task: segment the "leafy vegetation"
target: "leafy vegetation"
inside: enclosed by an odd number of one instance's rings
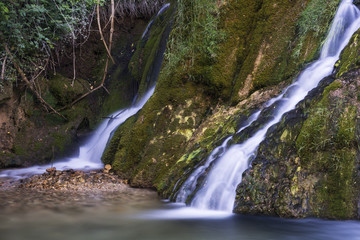
[[[58,0],[21,0],[17,1],[8,1],[0,5],[1,14],[0,18],[1,20],[0,24],[1,40],[0,50],[2,54],[2,65],[6,65],[5,56],[6,58],[5,47],[6,44],[18,60],[21,59],[20,65],[25,72],[34,75],[41,71],[44,68],[52,54],[52,50],[63,43],[84,37],[87,32],[87,27],[90,21],[89,16],[94,5],[99,0],[88,0],[84,1],[74,0],[70,1]]]
[[[220,30],[218,26],[220,18],[219,17],[220,12],[218,4],[223,1],[211,0],[199,0],[195,1],[189,0],[180,0],[177,4],[177,10],[173,27],[168,43],[167,50],[165,54],[163,74],[168,76],[172,73],[174,69],[185,72],[194,66],[194,64],[200,60],[211,62],[215,60],[218,45],[224,38],[224,33]],[[186,77],[193,80],[194,80],[194,76],[190,74]]]
[[[302,12],[297,24],[298,35],[298,39],[299,43],[295,52],[294,51],[294,56],[296,57],[300,56],[302,47],[308,41],[310,41],[309,37],[319,38],[323,38],[328,30],[331,19],[333,19],[340,1],[341,0],[311,0],[304,11]]]
[[[71,45],[75,48],[79,47],[83,42],[87,40],[89,35],[92,21],[95,16],[95,8],[97,4],[104,6],[100,16],[105,23],[108,22],[107,6],[109,5],[110,0],[21,0],[15,1],[11,0],[0,3],[0,61],[2,72],[0,84],[5,80],[15,80],[16,76],[9,57],[5,52],[5,45],[8,46],[21,68],[27,76],[32,78],[50,67],[54,68],[57,62],[55,56],[61,55],[64,47]],[[145,0],[118,0],[115,4],[116,17],[121,18],[126,16],[143,17],[148,17],[155,13],[164,1],[162,0],[153,1]]]

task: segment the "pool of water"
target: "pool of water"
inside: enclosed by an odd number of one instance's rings
[[[327,221],[315,219],[295,220],[288,220],[276,218],[234,215],[226,213],[200,211],[182,206],[161,201],[155,192],[147,190],[125,188],[124,190],[111,192],[94,191],[80,192],[39,191],[27,189],[0,189],[0,240],[65,239],[89,240],[120,239],[179,239],[183,240],[192,239],[241,239],[245,240],[268,239],[330,239],[347,239],[360,240],[360,221]]]

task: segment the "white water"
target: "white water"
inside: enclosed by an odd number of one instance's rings
[[[225,151],[220,158],[216,160],[215,164],[209,173],[202,188],[197,192],[190,205],[197,208],[204,209],[210,209],[231,212],[233,209],[237,185],[242,181],[242,174],[249,166],[249,161],[256,155],[256,151],[260,143],[264,140],[267,130],[272,126],[280,121],[283,114],[293,109],[307,95],[309,91],[316,87],[320,81],[332,73],[334,65],[338,59],[342,49],[346,46],[354,32],[360,27],[360,11],[353,5],[351,0],[343,0],[337,12],[325,43],[321,52],[320,58],[301,73],[296,82],[289,86],[282,95],[270,101],[272,103],[276,102],[281,103],[276,105],[277,111],[274,118],[242,144],[235,144]],[[204,169],[196,170],[185,183],[181,189],[178,196],[178,200],[184,202],[189,194],[188,189],[194,189],[198,177],[209,165],[207,161]],[[211,158],[216,155],[219,150],[217,147],[210,156],[208,161],[215,161]]]
[[[109,119],[104,121],[96,130],[87,142],[80,147],[79,155],[76,157],[67,158],[51,164],[20,169],[6,170],[0,172],[0,177],[24,178],[25,177],[36,174],[41,174],[45,172],[47,168],[54,167],[59,170],[73,169],[76,170],[91,170],[103,168],[103,164],[101,161],[101,157],[106,147],[108,141],[112,132],[116,130],[117,127],[140,110],[152,95],[155,87],[153,87],[144,95],[140,101],[129,108],[118,111],[109,116]]]
[[[232,136],[229,136],[222,144],[222,145],[214,149],[208,158],[204,165],[201,166],[197,168],[196,169],[184,183],[178,193],[176,198],[176,202],[185,202],[188,197],[196,188],[197,182],[198,184],[198,179],[206,170],[215,159],[216,159],[224,153],[228,143],[232,138]],[[247,124],[238,131],[239,132],[251,125],[258,117],[260,115],[260,111],[258,111],[250,116]]]
[[[147,26],[145,30],[142,35],[142,40],[146,34],[147,34],[153,23],[156,18],[160,15],[166,10],[170,7],[170,3],[168,3],[164,5],[158,12],[155,18],[150,21]]]
[[[141,100],[137,101],[137,97],[136,95],[130,108],[120,110],[110,115],[108,120],[104,121],[96,130],[87,142],[80,147],[78,156],[62,159],[52,164],[37,166],[33,166],[28,168],[9,170],[0,171],[0,177],[16,178],[18,179],[27,177],[32,175],[44,173],[49,167],[55,167],[59,170],[73,169],[76,170],[94,170],[103,168],[103,164],[101,160],[101,157],[113,133],[117,128],[120,125],[139,111],[153,94],[155,87],[153,87],[149,90],[148,90]],[[166,10],[170,7],[170,3],[167,3],[159,10],[155,18],[150,21],[142,36],[142,38],[146,35],[152,26],[154,20]]]

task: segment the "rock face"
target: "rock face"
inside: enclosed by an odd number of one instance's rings
[[[251,169],[245,172],[242,183],[238,186],[236,204],[234,211],[238,213],[273,215],[284,217],[317,217],[335,219],[351,219],[360,218],[359,209],[360,194],[359,149],[359,128],[360,100],[359,96],[360,80],[359,63],[352,55],[359,56],[358,33],[355,33],[349,45],[343,52],[337,66],[338,71],[336,75],[326,79],[294,110],[285,115],[280,123],[269,131],[266,138],[260,145],[257,157],[253,160]]]
[[[137,115],[131,118],[118,128],[103,158],[104,163],[111,163],[115,172],[124,178],[129,179],[131,186],[149,187],[156,188],[166,199],[186,179],[196,166],[203,163],[214,148],[221,144],[225,137],[235,133],[238,128],[254,110],[260,108],[265,101],[276,95],[291,82],[303,65],[313,60],[319,53],[319,48],[338,5],[339,1],[300,0],[292,1],[250,1],[244,0],[216,1],[199,1],[185,0],[171,3],[176,5],[173,27],[154,95]],[[143,59],[150,53],[152,49],[145,49]],[[149,43],[158,41],[155,37],[149,37]]]
[[[101,121],[103,117],[122,107],[130,105],[138,87],[133,82],[128,69],[128,64],[135,50],[135,45],[147,23],[145,19],[136,19],[124,18],[122,22],[115,26],[113,54],[117,63],[111,67],[105,83],[107,89],[111,89],[110,95],[103,90],[95,92],[85,99],[72,107],[61,112],[67,119],[66,121],[54,114],[46,112],[26,88],[20,80],[15,83],[15,79],[11,83],[9,79],[0,85],[0,168],[24,167],[36,164],[44,164],[55,158],[74,152],[84,136]],[[84,44],[81,49],[76,49],[77,59],[77,78],[72,87],[72,57],[67,58],[67,53],[59,56],[59,63],[56,67],[56,72],[47,74],[36,79],[36,85],[43,98],[56,109],[66,106],[83,94],[86,93],[101,81],[105,64],[106,53],[103,44],[96,33],[90,35],[88,40]],[[69,49],[63,49],[64,53]]]
[[[136,46],[128,39],[126,46],[131,46],[128,61],[135,52],[128,67],[127,63],[112,73],[116,77],[125,75],[127,80],[142,94],[161,68],[155,92],[143,109],[120,126],[114,134],[103,157],[103,163],[112,165],[111,170],[134,186],[156,188],[163,197],[168,198],[176,191],[196,167],[203,164],[213,149],[220,145],[226,137],[234,133],[242,126],[249,115],[261,108],[266,101],[280,93],[283,88],[291,83],[303,66],[317,58],[323,40],[340,0],[278,0],[258,1],[240,0],[178,1],[172,0],[170,8],[160,17],[154,19],[153,28]],[[251,169],[244,173],[243,182],[238,186],[235,212],[290,217],[304,217],[311,216],[342,219],[358,217],[359,189],[359,160],[358,156],[359,108],[359,66],[358,35],[355,35],[336,66],[337,74],[324,80],[295,110],[285,115],[281,122],[269,130],[266,140],[260,145],[257,157],[253,160]],[[60,173],[50,171],[38,180],[46,187],[53,186],[60,180],[74,174],[79,177],[75,182],[81,182],[89,175],[80,173]],[[72,133],[82,126],[86,126],[94,120],[80,118],[76,126],[64,124],[62,130]],[[164,47],[164,37],[170,30],[172,26],[162,66],[158,47]],[[14,146],[3,153],[19,156],[30,151]],[[55,85],[52,90],[52,97],[59,96],[58,102],[67,100]],[[86,111],[89,105],[76,109],[72,109],[67,114],[74,117],[78,112]],[[121,97],[111,94],[107,103],[120,102]],[[236,136],[233,141],[241,142],[245,136]],[[12,97],[4,96],[0,104]],[[25,113],[34,117],[36,123],[36,113]],[[96,180],[97,172],[89,178]],[[4,127],[4,133],[13,129]],[[157,62],[157,66],[151,66],[151,62]],[[58,142],[66,142],[61,136]],[[88,101],[99,103],[95,98]]]

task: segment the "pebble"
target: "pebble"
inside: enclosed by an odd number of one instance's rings
[[[122,179],[110,172],[111,166],[106,165],[105,169],[94,171],[76,171],[72,169],[61,171],[55,169],[57,168],[52,168],[46,169],[46,172],[40,175],[35,175],[31,177],[14,182],[11,183],[12,187],[21,188],[44,190],[54,189],[54,190],[77,191],[83,191],[100,190],[104,191],[111,190],[118,190],[116,189],[127,187],[127,181]]]

